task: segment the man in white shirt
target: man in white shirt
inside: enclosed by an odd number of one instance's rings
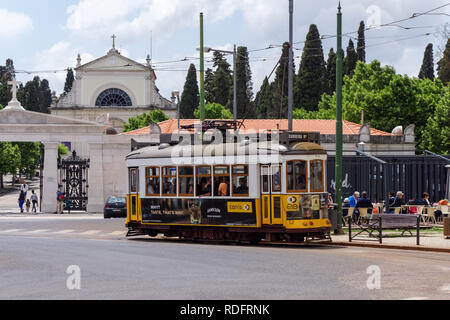
[[[25,197],[26,197],[28,189],[28,185],[26,181],[25,180],[21,186],[21,191],[24,193]]]

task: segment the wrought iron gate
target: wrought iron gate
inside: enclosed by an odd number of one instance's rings
[[[88,179],[89,159],[84,159],[76,155],[76,151],[73,151],[70,157],[63,159],[58,159],[58,168],[60,171],[59,186],[60,190],[64,193],[66,201],[66,207],[68,201],[70,204],[70,210],[77,211],[87,211],[88,195]]]

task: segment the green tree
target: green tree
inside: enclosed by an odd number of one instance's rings
[[[327,90],[326,69],[323,52],[322,43],[319,32],[316,25],[312,24],[307,35],[302,55],[298,74],[296,78],[294,90],[294,103],[296,108],[302,108],[306,110],[317,110],[321,95]]]
[[[416,141],[420,142],[429,116],[434,113],[437,104],[443,94],[444,86],[440,80],[432,81],[428,79],[409,78],[408,76],[396,74],[394,68],[389,66],[381,67],[380,62],[374,60],[369,65],[358,61],[353,77],[344,76],[343,95],[343,111],[344,119],[352,122],[359,123],[361,118],[361,110],[364,109],[365,119],[374,128],[389,132],[399,125],[405,127],[411,124],[415,124]],[[336,97],[324,94],[319,105],[319,110],[334,112]]]
[[[238,47],[237,50],[236,68],[237,96],[237,118],[243,119],[244,118],[253,118],[255,115],[253,107],[251,102],[253,98],[253,89],[252,76],[250,68],[248,52],[247,47]]]
[[[180,118],[187,119],[192,119],[194,116],[194,110],[198,107],[200,102],[199,93],[199,87],[197,81],[197,74],[196,69],[194,64],[191,64],[187,75],[186,80],[180,102]]]
[[[448,38],[446,46],[443,55],[442,59],[437,63],[438,65],[437,72],[438,70],[438,76],[441,81],[445,84],[446,84],[450,83],[450,38]]]
[[[58,147],[58,156],[63,156],[69,153],[69,149],[66,145],[62,144],[59,144]]]
[[[423,62],[418,76],[421,79],[428,78],[426,79],[434,80],[434,70],[433,49],[433,44],[429,43],[426,48],[424,54]]]
[[[437,105],[434,114],[431,114],[427,122],[426,128],[423,133],[423,140],[421,144],[421,147],[436,153],[446,155],[450,154],[450,86],[447,85],[446,92]]]
[[[233,114],[224,106],[217,103],[207,103],[205,107],[205,115],[206,119],[233,119]],[[200,108],[197,108],[194,113],[195,118],[198,119],[200,118]]]
[[[68,68],[66,78],[64,87],[64,91],[65,93],[69,93],[71,90],[73,85],[74,79],[75,81],[73,70],[72,68]]]
[[[4,188],[3,181],[3,176],[9,173],[16,174],[20,167],[21,161],[21,154],[19,149],[17,145],[14,145],[8,142],[0,142],[0,175],[1,179],[0,180],[1,188]]]
[[[40,142],[17,142],[19,143],[14,143],[18,148],[20,152],[20,161],[19,170],[20,174],[28,175],[31,180],[31,178],[40,162],[40,157],[41,153]]]
[[[327,65],[327,74],[326,78],[327,84],[326,83],[327,93],[331,94],[336,91],[336,62],[337,56],[333,49],[334,48],[331,48],[328,56]]]
[[[135,117],[132,117],[128,119],[128,123],[123,123],[124,132],[127,132],[135,130],[149,126],[151,122],[157,123],[168,120],[169,119],[165,114],[164,112],[159,109],[155,109],[147,113],[144,113]]]
[[[6,106],[12,98],[11,87],[12,86],[8,85],[8,81],[11,81],[12,77],[14,74],[14,69],[13,60],[7,58],[5,66],[0,66],[0,104]]]
[[[357,60],[365,63],[366,61],[365,41],[365,26],[364,21],[361,21],[360,24],[358,31],[357,50]]]
[[[271,104],[266,106],[266,114],[268,118],[276,119],[287,118],[288,112],[288,72],[289,50],[289,43],[285,42],[283,45],[282,52],[281,56],[279,60],[278,66],[275,72],[275,77],[273,82],[270,86],[271,90],[271,96],[272,100]]]
[[[267,119],[269,118],[268,114],[268,110],[272,110],[272,103],[273,99],[272,92],[272,86],[269,82],[268,78],[266,76],[260,89],[256,95],[254,102],[253,102],[255,110],[256,116],[259,119]]]
[[[45,113],[49,113],[49,108],[52,102],[52,96],[48,80],[45,79],[41,80],[38,76],[34,76],[33,80],[27,82],[24,86],[20,86],[18,93],[18,99],[21,103],[26,109],[31,111]]]
[[[218,103],[228,107],[231,109],[232,103],[232,85],[233,81],[232,72],[229,64],[222,53],[215,51],[213,59],[214,64],[213,65],[216,69],[212,80],[214,97],[212,102]]]
[[[347,55],[344,59],[343,66],[344,71],[344,75],[346,75],[350,77],[353,76],[354,70],[356,66],[358,60],[358,56],[355,50],[353,41],[350,38],[349,43],[347,49]]]
[[[213,84],[214,74],[213,70],[211,68],[207,68],[207,69],[205,72],[204,88],[205,94],[205,99],[206,103],[211,102],[213,102],[214,98],[214,88]]]

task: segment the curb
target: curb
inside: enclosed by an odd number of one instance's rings
[[[391,249],[403,250],[416,251],[434,252],[443,253],[450,253],[450,249],[442,248],[431,247],[409,246],[391,245],[387,244],[371,244],[365,243],[335,242],[331,242],[329,243],[323,243],[323,245],[347,246],[364,247],[374,248]]]

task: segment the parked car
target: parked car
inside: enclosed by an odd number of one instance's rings
[[[105,204],[104,211],[104,218],[106,219],[115,217],[118,218],[122,218],[127,216],[127,212],[126,199],[125,197],[109,197],[106,202]]]

